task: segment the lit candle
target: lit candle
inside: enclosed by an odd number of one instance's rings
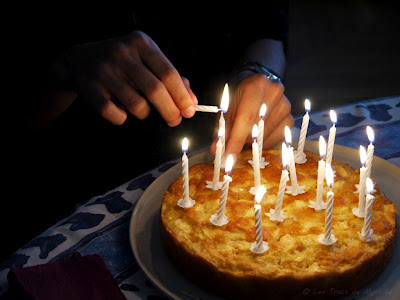
[[[266,162],[265,163],[265,159],[262,155],[263,147],[264,127],[264,119],[266,112],[267,109],[266,104],[262,104],[261,109],[260,107],[259,117],[260,119],[258,125],[258,140],[257,138],[258,143],[259,153],[259,158],[260,168],[266,168],[264,167],[270,163]]]
[[[186,153],[188,149],[188,139],[185,137],[182,142],[182,150],[183,154],[182,159],[182,176],[183,194],[183,198],[179,200],[177,204],[181,207],[186,208],[192,207],[195,203],[195,200],[191,199],[189,196],[189,175],[188,158],[186,154]]]
[[[232,178],[229,175],[232,169],[233,165],[233,156],[229,155],[226,162],[224,180],[223,180],[221,196],[220,200],[219,205],[218,213],[211,216],[210,220],[214,225],[218,226],[222,226],[228,223],[228,218],[224,214],[227,198],[229,187],[229,183],[232,182]]]
[[[365,215],[365,196],[366,174],[366,169],[365,165],[366,161],[366,152],[365,148],[361,145],[360,146],[360,158],[361,166],[360,171],[359,192],[359,200],[358,207],[352,210],[353,214],[362,219]]]
[[[223,114],[227,112],[229,105],[229,90],[227,82],[224,87],[223,93],[221,99],[220,109],[221,113],[219,121],[219,129],[223,128],[225,131],[225,120],[223,116]],[[221,137],[222,149],[221,155],[224,162],[225,160],[225,148],[226,144],[225,139],[225,134]],[[225,163],[221,163],[221,167],[223,168]]]
[[[319,212],[326,208],[327,204],[327,203],[322,200],[323,195],[323,191],[325,172],[325,161],[324,161],[326,154],[326,144],[325,139],[321,136],[320,135],[319,142],[319,146],[320,160],[318,163],[318,171],[317,184],[316,201],[310,201],[310,203],[309,207],[316,209],[314,210],[318,212]]]
[[[260,175],[259,154],[257,139],[258,135],[258,128],[256,124],[254,124],[252,131],[252,136],[253,140],[252,147],[253,161],[254,181],[255,186],[250,189],[250,193],[254,195],[255,195],[258,189],[261,184]]]
[[[304,116],[303,117],[301,129],[297,151],[295,153],[295,162],[299,164],[303,164],[307,161],[305,153],[303,152],[308,128],[309,122],[310,119],[309,114],[311,107],[310,101],[307,98],[305,101],[305,108],[306,112]]]
[[[222,143],[221,138],[224,134],[225,133],[225,129],[224,128],[220,128],[218,132],[218,141],[216,145],[216,153],[214,161],[214,170],[213,181],[206,181],[206,187],[211,189],[216,190],[220,189],[222,187],[222,183],[219,182],[222,153]]]
[[[328,143],[327,150],[326,163],[332,164],[332,158],[334,145],[336,132],[337,115],[336,115],[335,111],[331,110],[330,111],[330,117],[332,122],[332,126],[329,131]]]
[[[294,195],[294,196],[300,194],[305,193],[304,188],[304,186],[299,186],[297,179],[296,169],[295,164],[293,151],[293,147],[291,146],[292,142],[291,132],[289,127],[285,125],[285,138],[287,146],[289,158],[290,166],[290,170],[289,168],[290,174],[291,186],[286,186],[286,193]]]
[[[374,238],[372,229],[370,229],[372,213],[372,206],[375,199],[373,195],[372,194],[374,189],[374,185],[371,179],[367,177],[366,181],[367,193],[366,200],[366,205],[364,222],[363,226],[362,231],[358,233],[361,240],[366,241],[364,242],[369,242],[373,241]]]
[[[201,105],[195,105],[195,110],[200,112],[204,112],[217,113],[219,112],[219,108],[217,106]]]
[[[333,234],[331,234],[332,220],[333,207],[334,197],[334,193],[332,192],[333,184],[333,179],[334,175],[330,164],[326,163],[326,177],[327,185],[330,190],[327,194],[327,205],[325,217],[325,232],[319,236],[318,240],[321,244],[328,245],[334,244],[337,240]]]
[[[255,213],[256,236],[256,242],[252,243],[251,246],[250,250],[255,253],[260,254],[261,254],[265,252],[269,249],[268,243],[263,241],[262,223],[261,210],[261,206],[260,204],[266,191],[265,187],[262,184],[258,189],[254,199],[255,203],[254,207]]]
[[[275,206],[275,210],[270,208],[270,212],[265,214],[270,218],[271,221],[278,222],[283,222],[286,217],[287,219],[287,216],[283,214],[283,211],[281,210],[285,191],[286,183],[289,179],[288,177],[289,173],[288,171],[289,165],[289,161],[286,144],[282,142],[282,162],[283,168],[281,176],[280,183]]]
[[[370,142],[367,149],[367,153],[366,172],[366,178],[370,177],[371,176],[372,160],[373,162],[374,147],[373,142],[374,144],[375,137],[373,129],[369,126],[368,125],[366,129],[368,137],[368,138]]]

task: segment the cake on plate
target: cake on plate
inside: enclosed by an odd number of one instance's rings
[[[394,253],[397,226],[395,206],[375,184],[375,189],[371,223],[374,239],[371,243],[360,240],[358,233],[362,230],[364,219],[355,216],[351,210],[359,205],[355,186],[359,181],[359,170],[354,170],[348,165],[333,159],[332,166],[336,173],[333,191],[334,199],[332,222],[332,232],[338,240],[332,245],[322,245],[317,238],[324,232],[325,220],[325,210],[318,212],[309,207],[311,201],[315,201],[318,163],[319,155],[306,151],[307,163],[296,165],[298,183],[305,187],[305,193],[294,196],[285,193],[282,209],[287,218],[282,222],[274,222],[265,214],[274,208],[282,170],[281,150],[264,150],[263,155],[269,164],[261,171],[261,184],[265,186],[267,191],[261,203],[262,215],[263,240],[268,243],[269,250],[262,254],[257,254],[250,251],[251,245],[256,239],[256,231],[254,213],[254,195],[249,192],[254,183],[253,167],[247,162],[253,158],[250,149],[240,154],[230,175],[231,179],[225,211],[228,221],[227,225],[217,226],[210,222],[210,217],[217,212],[222,190],[213,190],[206,187],[206,181],[213,178],[213,161],[202,163],[191,167],[189,171],[189,185],[190,197],[196,201],[195,205],[189,208],[182,208],[176,204],[182,197],[182,177],[177,178],[169,187],[164,196],[161,209],[161,233],[166,251],[176,267],[198,285],[229,298],[275,298],[311,296],[304,291],[315,290],[320,294],[333,289],[342,290],[360,288],[373,279],[385,268]],[[325,183],[323,201],[325,201],[328,190]],[[224,173],[221,169],[220,180],[222,182]]]

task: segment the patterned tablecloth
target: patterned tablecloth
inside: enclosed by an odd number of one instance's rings
[[[7,275],[11,267],[23,267],[52,262],[69,256],[78,251],[81,255],[100,254],[120,288],[128,299],[159,298],[165,296],[147,278],[136,262],[131,249],[129,238],[129,222],[136,203],[144,191],[155,179],[172,166],[180,162],[181,157],[177,159],[166,163],[157,168],[134,179],[104,194],[93,198],[77,206],[73,213],[50,228],[15,252],[12,256],[0,264],[0,295],[5,293],[8,288]],[[368,146],[368,141],[365,130],[367,124],[374,128],[376,138],[374,154],[400,167],[400,95],[361,102],[335,108],[338,118],[336,139],[334,143],[357,149],[360,145]],[[311,112],[307,140],[317,140],[321,134],[327,139],[331,123],[328,111]],[[299,116],[292,131],[293,138],[298,139],[303,116]],[[190,153],[193,155],[206,150],[209,146]]]

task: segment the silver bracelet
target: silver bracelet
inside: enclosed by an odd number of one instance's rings
[[[253,72],[265,75],[269,80],[278,82],[282,82],[281,78],[273,71],[269,68],[263,64],[258,62],[246,62],[239,68],[239,72],[241,71],[248,70],[253,71]]]

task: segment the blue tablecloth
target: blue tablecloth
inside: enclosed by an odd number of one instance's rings
[[[163,295],[147,278],[136,262],[130,247],[129,234],[129,223],[135,204],[145,190],[155,179],[172,166],[182,161],[177,153],[177,159],[169,162],[102,195],[93,198],[77,206],[73,213],[50,228],[15,252],[12,256],[0,264],[0,295],[5,293],[8,288],[7,275],[11,267],[25,267],[55,261],[69,256],[77,251],[83,255],[98,253],[103,259],[120,288],[128,299],[142,299],[150,296],[163,297]],[[374,154],[400,167],[400,96],[396,96],[360,102],[334,108],[338,116],[337,131],[335,143],[358,149],[360,144],[366,146],[370,143],[367,138],[365,129],[368,124],[374,129],[376,138]],[[329,129],[331,125],[329,110],[311,113],[307,140],[318,140],[321,134],[327,139]],[[299,138],[302,116],[299,116],[291,133],[294,139]],[[197,151],[190,153],[192,155],[208,149],[208,145]]]

